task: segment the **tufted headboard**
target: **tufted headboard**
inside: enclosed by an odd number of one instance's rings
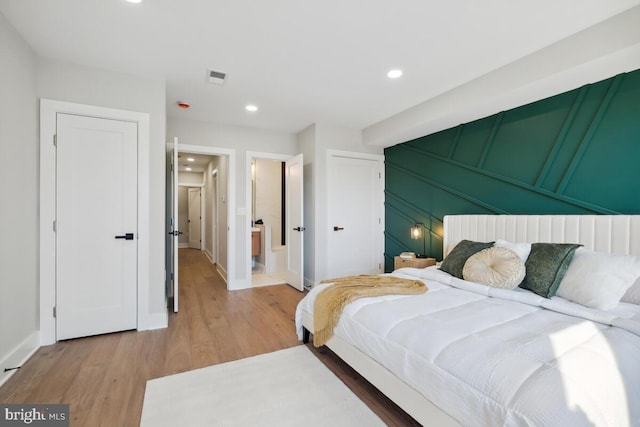
[[[490,241],[502,239],[514,242],[528,242],[581,243],[587,248],[595,251],[625,255],[640,255],[640,215],[450,215],[444,217],[443,253],[445,257],[460,240]]]

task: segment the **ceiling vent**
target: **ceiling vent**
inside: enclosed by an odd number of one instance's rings
[[[207,78],[209,83],[222,85],[225,81],[226,77],[226,73],[218,71],[212,70],[208,70]]]

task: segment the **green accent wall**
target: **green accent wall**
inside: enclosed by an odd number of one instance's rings
[[[426,254],[442,259],[442,219],[447,214],[640,214],[640,69],[545,99],[385,149],[386,198],[385,203],[385,271],[393,270],[393,257],[403,251],[422,252],[423,241],[410,240],[410,228],[416,221],[426,224]]]

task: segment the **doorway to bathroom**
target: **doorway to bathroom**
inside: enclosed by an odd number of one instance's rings
[[[247,180],[247,204],[251,227],[248,253],[252,287],[287,283],[297,288],[302,288],[302,239],[304,228],[302,224],[302,197],[300,192],[300,207],[292,210],[292,205],[297,197],[291,193],[298,187],[294,178],[292,184],[292,162],[295,163],[293,171],[299,171],[301,176],[302,160],[301,155],[295,156],[253,152],[247,154],[248,169]]]
[[[285,164],[283,160],[268,158],[253,158],[251,162],[251,219],[252,223],[251,236],[251,282],[253,286],[261,286],[275,284],[281,284],[286,282],[286,239],[284,226],[286,219],[285,207],[286,181],[284,176],[285,170]]]

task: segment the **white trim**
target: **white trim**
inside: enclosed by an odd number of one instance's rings
[[[218,271],[224,271],[224,276],[221,272],[221,275],[227,284],[227,290],[240,289],[236,286],[240,281],[234,279],[235,253],[235,232],[236,188],[236,150],[234,149],[195,145],[180,144],[177,152],[209,155],[216,156],[228,156],[227,198],[227,266],[226,270],[217,263]]]
[[[205,249],[204,252],[207,257],[211,263],[211,264],[215,264],[214,259],[213,261],[213,256],[210,252],[209,250]]]
[[[40,339],[38,331],[34,331],[25,339],[5,356],[0,362],[0,386],[1,386],[18,370],[4,371],[4,369],[17,367],[23,365],[40,347],[39,345]]]
[[[162,312],[154,313],[149,313],[146,318],[145,330],[151,330],[167,328],[168,324],[168,310],[163,310]]]
[[[385,180],[384,155],[348,151],[328,149],[327,152],[326,163],[328,173],[327,178],[331,175],[333,165],[332,158],[337,157],[343,157],[355,159],[375,161],[378,165],[379,179],[379,185],[378,189],[379,199],[379,214],[380,222],[378,226],[378,238],[375,244],[379,257],[379,261],[380,268],[378,269],[380,273],[384,273],[384,244],[385,222]],[[329,219],[330,215],[331,196],[327,188],[327,200],[325,213],[325,217]],[[326,251],[325,255],[328,264],[330,261],[330,246],[327,239],[325,247]]]
[[[245,204],[247,213],[246,220],[245,229],[250,231],[251,227],[252,197],[251,178],[251,161],[255,159],[262,159],[287,161],[294,157],[294,155],[274,153],[247,151],[246,154],[246,177],[245,181],[246,185],[245,197],[246,199]],[[245,246],[245,251],[246,267],[245,276],[248,278],[249,288],[252,284],[251,251],[251,233],[246,233]]]
[[[221,276],[225,283],[227,283],[227,287],[228,289],[228,284],[227,273],[226,269],[221,265],[220,264],[216,264],[216,270],[220,276]]]
[[[181,187],[198,188],[202,188],[206,185],[204,184],[200,184],[182,183],[178,183],[178,186]]]
[[[203,186],[200,190],[200,232],[201,230],[200,239],[200,250],[204,252],[206,245],[206,213],[205,208],[207,200],[206,196],[206,192],[202,190],[204,190],[204,183]]]
[[[215,210],[215,223],[212,222],[211,238],[212,240],[212,252],[210,255],[210,259],[212,264],[216,264],[219,257],[219,238],[218,240],[219,232],[219,201],[220,188],[218,172],[218,168],[215,168],[212,172],[212,176],[215,182],[215,196],[211,202],[213,202]]]
[[[181,248],[185,249],[183,248],[190,248],[189,243],[179,243],[178,246],[179,250]]]
[[[53,143],[56,127],[57,114],[62,113],[133,122],[138,126],[138,203],[137,288],[137,330],[148,330],[148,325],[157,324],[150,318],[156,315],[149,313],[150,285],[149,280],[149,217],[150,213],[149,198],[149,148],[150,140],[149,115],[150,114],[53,100],[41,99],[40,106],[40,278],[40,345],[48,345],[56,342],[55,321],[52,314],[55,303],[55,259],[56,255],[55,236],[53,229],[53,222],[55,218],[56,195],[56,153]]]

